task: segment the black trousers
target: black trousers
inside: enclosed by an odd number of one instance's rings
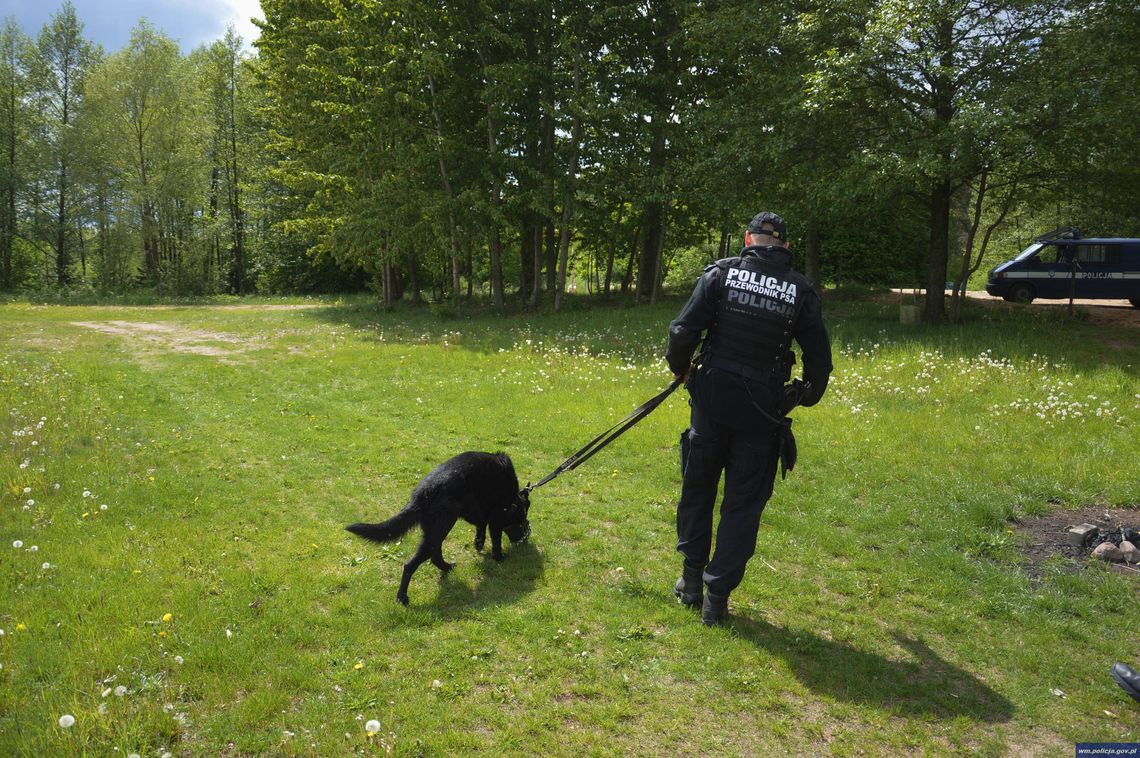
[[[737,587],[743,579],[747,562],[754,553],[761,514],[773,491],[777,462],[777,442],[774,428],[741,429],[716,421],[693,403],[680,499],[677,509],[678,551],[683,555],[686,566],[703,569],[703,578],[710,593],[725,596]],[[711,556],[714,505],[722,471],[726,480],[716,535],[716,550]]]

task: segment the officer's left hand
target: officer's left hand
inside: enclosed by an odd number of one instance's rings
[[[780,407],[781,415],[785,416],[798,405],[802,397],[804,389],[804,383],[798,378],[784,386],[783,398]]]

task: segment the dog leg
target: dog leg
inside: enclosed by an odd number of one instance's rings
[[[433,564],[445,574],[451,570],[454,569],[456,564],[447,562],[443,557],[442,552],[442,546],[434,551],[431,559]]]
[[[492,524],[490,528],[490,533],[492,545],[492,558],[497,561],[503,561],[505,556],[502,551],[502,530],[499,526]]]
[[[474,547],[476,551],[481,551],[485,545],[486,531],[486,524],[481,524],[476,527],[476,533],[474,541]]]
[[[404,565],[403,572],[400,586],[397,595],[397,600],[406,607],[409,603],[408,589],[412,576],[421,564],[430,558],[432,551],[428,544],[426,535],[413,555]]]
[[[443,572],[448,573],[455,565],[444,560],[442,553],[442,544],[458,519],[458,515],[451,515],[443,517],[432,526],[429,532],[425,533],[425,543],[431,544],[430,558],[433,564]]]

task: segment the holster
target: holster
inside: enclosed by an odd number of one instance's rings
[[[682,476],[684,476],[690,448],[689,433],[689,429],[685,429],[680,435],[680,443],[679,447],[680,453],[680,465]]]

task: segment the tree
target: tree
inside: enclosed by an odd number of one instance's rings
[[[26,62],[31,42],[16,24],[14,18],[7,18],[0,34],[0,149],[2,153],[0,160],[0,291],[12,289],[16,285],[14,263],[14,243],[18,233],[18,199],[25,180],[26,159],[23,153],[27,138],[28,118],[26,102],[29,90]]]
[[[70,0],[65,0],[59,11],[54,14],[37,38],[32,68],[33,96],[46,122],[46,141],[55,181],[51,191],[54,195],[54,215],[51,242],[54,248],[57,285],[64,286],[71,282],[72,246],[79,241],[79,233],[70,215],[76,201],[72,196],[73,178],[70,173],[75,159],[73,124],[83,101],[84,81],[88,71],[99,55],[99,51],[82,36],[82,28]]]
[[[245,142],[249,136],[244,131],[242,104],[244,81],[241,56],[241,39],[230,25],[223,39],[215,42],[205,52],[204,73],[206,90],[211,114],[211,137],[209,143],[209,157],[211,168],[209,210],[215,226],[223,226],[228,243],[225,260],[227,285],[230,293],[245,294],[249,286],[248,258],[245,235],[246,214],[242,200],[242,185],[244,173],[239,142]],[[222,249],[215,229],[213,256],[207,256],[207,264],[213,259],[223,266]],[[223,194],[226,218],[223,225],[217,220]]]
[[[981,173],[986,162],[976,147],[990,136],[976,132],[981,123],[1003,128],[1000,121],[974,118],[979,111],[997,108],[1002,95],[1035,56],[1039,46],[1034,42],[1047,34],[1061,13],[1061,2],[1036,2],[973,0],[878,0],[865,7],[866,30],[859,46],[827,50],[817,58],[818,70],[813,80],[819,96],[841,102],[866,115],[876,126],[874,140],[865,146],[873,161],[926,197],[929,211],[929,248],[926,261],[924,321],[935,322],[942,320],[949,254],[953,194]]]
[[[174,42],[144,21],[133,30],[128,47],[112,56],[92,74],[89,90],[89,107],[94,111],[92,124],[107,147],[110,168],[133,210],[146,283],[157,288],[200,289],[203,281],[195,273],[199,249],[194,221],[199,210],[206,169],[201,145],[207,144],[208,123],[203,116],[207,111],[192,65],[182,58]]]

